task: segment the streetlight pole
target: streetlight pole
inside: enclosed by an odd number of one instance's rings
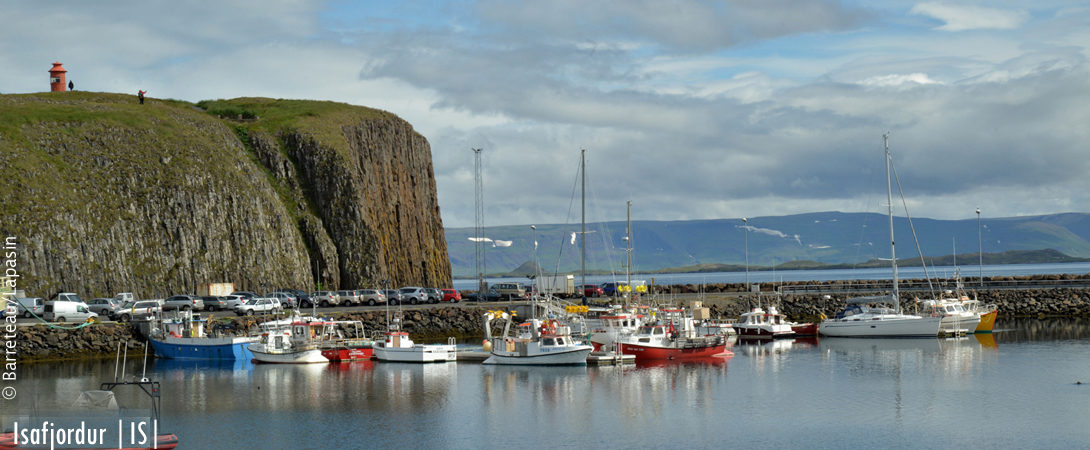
[[[750,289],[749,285],[748,266],[748,230],[747,219],[743,218],[744,229],[745,233],[745,254],[746,276],[746,285],[745,289],[747,293]]]
[[[977,244],[980,245],[980,250],[976,252],[980,257],[980,288],[983,289],[984,287],[984,241],[981,235],[980,230],[980,208],[978,205],[977,210]]]

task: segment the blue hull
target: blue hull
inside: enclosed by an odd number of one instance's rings
[[[248,350],[247,346],[256,340],[238,339],[234,338],[214,339],[197,339],[168,337],[163,339],[152,338],[150,341],[157,357],[172,359],[236,360],[243,360],[247,361],[253,358],[253,354]]]

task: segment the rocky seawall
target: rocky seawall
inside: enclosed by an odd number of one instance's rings
[[[94,324],[75,330],[66,330],[51,328],[43,325],[24,327],[19,327],[15,337],[18,362],[31,362],[104,358],[116,356],[119,348],[131,357],[144,355],[146,340],[133,325],[126,323],[107,323],[105,324]],[[151,354],[152,350],[148,347],[147,352]]]
[[[135,323],[95,323],[77,330],[63,330],[42,325],[19,326],[15,337],[17,360],[23,362],[108,358],[116,357],[120,343],[127,350],[130,357],[144,354],[146,339]],[[445,343],[448,338],[471,339],[483,336],[482,319],[485,309],[474,307],[447,307],[404,311],[402,327],[418,343]],[[337,320],[359,320],[362,324],[365,337],[386,330],[387,319],[385,311],[363,311],[344,313],[337,312],[330,314]],[[240,336],[256,335],[263,320],[258,317],[232,317],[215,320],[215,324],[222,325],[221,329],[230,329],[222,335]],[[355,327],[341,324],[340,328],[346,337],[355,337]],[[149,348],[149,354],[154,352]]]
[[[30,296],[47,297],[57,292],[75,292],[86,298],[111,297],[118,292],[135,292],[138,298],[161,298],[174,293],[193,293],[201,283],[233,282],[238,290],[267,291],[275,287],[349,289],[378,286],[378,280],[391,279],[390,285],[448,286],[450,275],[428,143],[408,123],[389,113],[339,103],[248,99],[221,102],[261,103],[261,119],[234,121],[220,119],[185,102],[149,100],[142,106],[130,95],[83,92],[0,95],[0,170],[6,177],[0,188],[0,237],[14,237],[18,287]]]

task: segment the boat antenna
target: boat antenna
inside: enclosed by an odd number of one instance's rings
[[[119,341],[118,346],[117,354],[115,362],[115,374],[114,381],[116,382],[118,379],[118,370],[120,366],[121,346],[121,341],[120,343]]]
[[[150,341],[146,342],[145,343],[145,348],[143,366],[143,370],[142,374],[141,381],[145,381],[147,380],[146,376],[147,354],[148,348],[150,345]]]

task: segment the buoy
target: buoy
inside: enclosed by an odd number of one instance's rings
[[[487,340],[484,340],[483,343],[482,348],[483,346],[483,351],[487,352],[491,352],[492,348],[492,343]]]

